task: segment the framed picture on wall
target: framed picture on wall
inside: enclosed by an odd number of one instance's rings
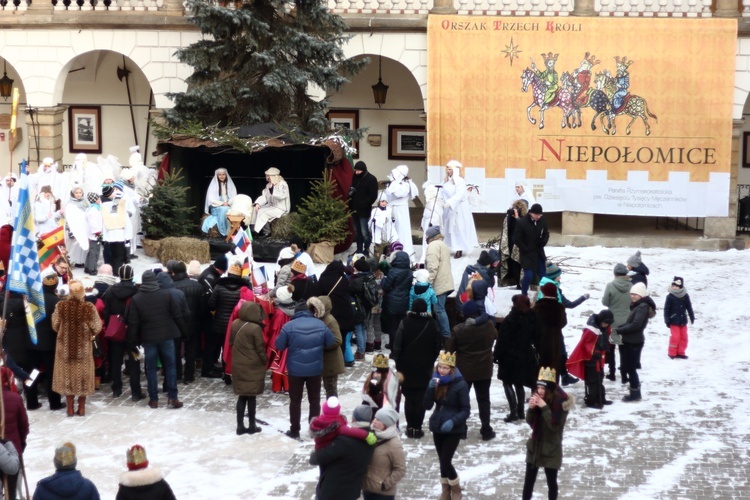
[[[340,128],[353,130],[357,130],[359,127],[359,110],[335,110],[333,109],[328,112],[326,116],[331,125],[331,130],[341,129]],[[356,154],[352,155],[355,159],[359,159],[359,141],[354,141],[350,141],[350,146],[357,150]]]
[[[82,152],[85,153],[102,153],[101,106],[70,106],[68,119],[69,127],[69,152],[74,153]]]
[[[744,132],[744,155],[742,164],[744,168],[750,168],[750,132]]]
[[[389,125],[388,142],[388,158],[392,160],[396,159],[411,160],[424,160],[426,157],[426,130],[424,126],[401,125]]]

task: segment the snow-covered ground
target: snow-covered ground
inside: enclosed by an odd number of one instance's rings
[[[618,382],[606,382],[608,396],[617,402],[601,411],[583,408],[583,382],[567,388],[581,402],[568,419],[564,441],[565,457],[560,476],[560,495],[571,498],[615,497],[644,498],[750,497],[747,473],[750,421],[747,410],[750,400],[750,336],[747,332],[750,290],[750,251],[707,252],[667,249],[644,249],[643,261],[650,269],[649,290],[660,311],[648,327],[641,372],[643,401],[631,405],[620,402],[627,389]],[[134,443],[144,444],[152,465],[161,467],[178,498],[312,498],[318,469],[305,464],[312,446],[285,438],[280,432],[288,428],[287,396],[269,393],[259,398],[258,417],[270,424],[255,436],[235,436],[234,395],[221,381],[201,381],[179,388],[184,410],[149,409],[144,402],[133,404],[126,395],[114,401],[106,385],[91,398],[86,417],[66,418],[64,412],[50,412],[45,408],[30,413],[31,431],[25,457],[31,491],[38,480],[54,471],[52,460],[55,445],[69,439],[78,446],[78,468],[98,486],[103,498],[115,498],[119,474],[125,469],[125,450]],[[490,442],[479,441],[476,410],[471,414],[469,439],[460,446],[455,462],[467,492],[465,498],[518,498],[522,487],[527,425],[502,423],[507,407],[499,381],[492,382],[492,420],[498,437]],[[589,315],[602,309],[600,297],[616,263],[625,261],[636,249],[548,247],[550,260],[562,261],[562,287],[569,300],[588,292],[592,298],[569,312],[565,334],[568,351],[572,350]],[[696,313],[696,323],[689,327],[689,360],[672,360],[667,357],[668,332],[661,311],[671,279],[676,275],[683,276]],[[437,498],[439,471],[430,438],[419,441],[405,440],[408,472],[400,487],[399,498]],[[342,406],[349,415],[357,404],[366,369],[361,363],[340,379]],[[509,310],[514,289],[496,289],[496,303],[502,315]],[[476,261],[479,249],[453,263],[453,273],[457,280],[465,266]],[[137,277],[154,262],[143,255],[133,263]],[[542,473],[536,485],[536,497],[547,496]]]

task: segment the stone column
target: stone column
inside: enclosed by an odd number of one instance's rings
[[[745,120],[734,120],[732,134],[732,143],[730,173],[730,185],[728,215],[727,217],[706,217],[704,227],[704,237],[709,238],[724,238],[735,239],[737,231],[737,219],[738,197],[737,185],[738,167],[741,155],[740,151],[741,149],[742,133],[744,128]]]
[[[26,115],[26,121],[28,137],[28,145],[29,171],[34,173],[43,158],[50,157],[61,163],[63,155],[63,125],[66,116],[67,106],[54,106],[43,108],[32,108]]]
[[[714,13],[714,17],[729,18],[739,18],[740,16],[737,0],[716,0],[716,9]]]
[[[183,2],[180,0],[166,0],[164,6],[165,4],[165,11],[168,16],[181,16],[184,14],[183,9]]]
[[[434,0],[434,7],[430,10],[429,14],[434,14],[445,15],[456,14],[457,12],[453,4],[453,0]]]
[[[579,235],[592,236],[594,232],[594,214],[568,211],[563,211],[562,216],[562,235]]]
[[[591,16],[596,16],[598,15],[595,9],[595,0],[574,0],[574,5],[573,9],[570,13],[570,16],[576,16],[580,17]]]

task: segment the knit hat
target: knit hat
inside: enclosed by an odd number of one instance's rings
[[[601,326],[601,324],[605,323],[611,326],[614,320],[614,315],[612,311],[608,309],[605,309],[600,311],[597,315],[598,322]]]
[[[325,314],[325,307],[321,300],[317,297],[311,297],[307,300],[307,304],[313,314],[317,318],[322,318]]]
[[[241,277],[242,275],[242,265],[240,262],[234,261],[229,267],[227,271],[228,275],[236,276]]]
[[[644,297],[648,296],[648,292],[645,284],[641,282],[640,282],[633,285],[630,290],[630,295],[634,294],[640,296],[640,297]]]
[[[485,250],[482,250],[479,257],[477,263],[483,266],[490,266],[493,262],[492,258],[489,253]]]
[[[227,257],[223,255],[216,258],[213,264],[214,267],[219,270],[224,272],[227,271],[228,267],[228,262]]]
[[[634,255],[630,256],[627,260],[627,264],[634,268],[640,266],[642,263],[641,253],[639,249]]]
[[[558,288],[554,283],[546,283],[539,289],[542,293],[544,298],[551,298],[556,299],[558,298],[557,294]]]
[[[201,273],[201,266],[199,261],[197,260],[191,260],[187,268],[187,272],[189,276],[199,276]]]
[[[393,253],[398,251],[402,251],[404,247],[402,243],[397,241],[393,242],[390,246],[390,253]]]
[[[174,259],[171,259],[167,261],[166,266],[165,266],[167,271],[170,273],[174,273],[174,266],[178,261]]]
[[[114,182],[113,187],[121,192],[124,191],[124,183],[121,181],[119,180]]]
[[[56,470],[63,471],[74,470],[77,464],[76,448],[75,445],[69,442],[65,442],[65,443],[56,448],[53,462]]]
[[[296,260],[292,262],[291,266],[291,270],[294,272],[300,273],[301,274],[305,274],[307,270],[307,266],[299,260]]]
[[[126,451],[126,456],[127,466],[130,471],[144,469],[149,465],[145,449],[143,446],[136,444]]]
[[[478,315],[479,311],[478,304],[473,300],[469,300],[464,303],[461,310],[462,314],[465,318],[469,318]]]
[[[71,280],[68,284],[70,295],[73,298],[79,299],[83,299],[85,295],[85,290],[83,285],[81,281],[75,280]]]
[[[110,185],[106,185],[102,187],[102,196],[107,198],[111,198],[114,192],[114,187]]]
[[[530,208],[528,212],[534,214],[541,215],[543,214],[543,210],[542,206],[538,203],[534,203]]]
[[[295,254],[290,247],[284,247],[280,252],[277,260],[293,259],[295,256]]]
[[[427,304],[425,300],[420,298],[418,298],[413,301],[412,305],[411,310],[412,311],[416,313],[423,313],[427,312]]]
[[[369,262],[368,262],[366,258],[360,258],[354,262],[353,266],[357,271],[362,272],[367,272],[371,271],[371,267]]]
[[[367,165],[362,161],[357,161],[354,166],[354,170],[359,170],[365,172],[367,172]]]
[[[339,415],[341,410],[339,399],[335,396],[330,396],[322,406],[322,415],[334,416]]]
[[[374,418],[383,423],[387,428],[393,426],[397,424],[399,420],[399,414],[392,408],[388,407],[384,407],[377,411]]]
[[[360,404],[354,409],[353,414],[353,422],[363,422],[370,423],[372,420],[372,409],[370,405],[366,404]]]
[[[95,204],[99,198],[101,196],[97,193],[93,192],[89,192],[87,195],[87,199],[90,204]]]
[[[554,279],[560,276],[562,273],[561,269],[554,263],[549,260],[546,264],[546,277],[550,279]]]
[[[684,281],[682,277],[675,276],[672,281],[671,286],[676,286],[681,289],[684,287]]]
[[[134,272],[132,267],[128,264],[124,264],[119,268],[118,273],[119,278],[124,281],[128,281],[132,280],[134,276]]]
[[[172,271],[175,274],[179,274],[186,273],[187,271],[187,267],[185,263],[181,261],[176,261],[173,266]]]
[[[628,273],[627,267],[623,264],[618,262],[615,266],[613,271],[615,276],[626,276]]]
[[[281,287],[276,290],[276,296],[280,303],[289,303],[292,299],[292,292],[289,285]],[[292,290],[295,287],[291,286]]]
[[[441,233],[441,229],[440,226],[432,226],[427,228],[425,232],[425,237],[428,242],[430,240]]]
[[[425,269],[420,269],[414,272],[414,277],[417,282],[426,283],[429,281],[429,273],[430,272]]]

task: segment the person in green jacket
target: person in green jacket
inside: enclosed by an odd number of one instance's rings
[[[575,396],[566,394],[555,382],[556,374],[554,369],[541,366],[538,378],[536,389],[529,402],[529,409],[526,415],[526,420],[532,429],[532,434],[527,442],[526,471],[522,499],[527,500],[532,498],[533,490],[539,468],[544,467],[548,488],[548,498],[552,500],[556,499],[558,494],[557,473],[562,464],[563,453],[562,448],[563,432],[569,410],[575,405]]]

